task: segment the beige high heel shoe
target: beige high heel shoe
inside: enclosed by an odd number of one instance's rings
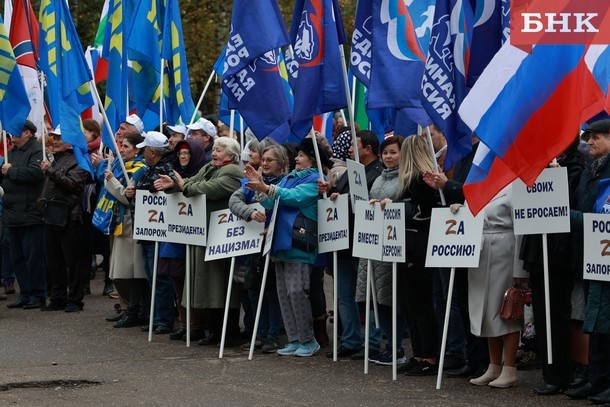
[[[471,379],[470,383],[474,385],[481,386],[487,385],[491,382],[495,380],[500,376],[502,369],[502,365],[488,364],[488,368],[484,374],[480,377]]]

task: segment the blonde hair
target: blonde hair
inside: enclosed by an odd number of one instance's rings
[[[401,194],[419,177],[426,171],[434,172],[434,166],[426,138],[423,136],[411,135],[404,140],[401,149],[399,169],[399,189]]]

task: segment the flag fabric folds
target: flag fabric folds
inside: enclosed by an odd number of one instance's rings
[[[113,132],[116,132],[121,122],[125,121],[127,114],[127,99],[126,92],[128,81],[126,45],[126,19],[124,13],[124,4],[122,0],[109,0],[108,6],[107,19],[105,26],[103,45],[101,57],[106,60],[108,65],[107,70],[106,93],[104,105],[109,122]],[[102,127],[102,140],[103,144],[114,151],[114,134],[109,134],[106,126]]]
[[[466,84],[471,54],[472,32],[474,25],[474,16],[469,2],[460,0],[439,0],[436,4],[434,19],[431,35],[432,40],[429,48],[421,85],[421,98],[423,106],[433,123],[437,125],[443,133],[447,141],[447,152],[444,162],[444,169],[448,170],[461,158],[471,152],[471,132],[458,115],[458,108],[467,93]]]
[[[41,32],[42,38],[40,42],[40,61],[41,67],[47,78],[47,90],[50,112],[54,127],[61,125],[62,137],[64,142],[72,145],[79,166],[92,173],[93,169],[88,154],[87,143],[83,132],[80,114],[89,107],[93,105],[89,84],[92,78],[87,66],[80,41],[67,5],[64,0],[43,0],[41,4],[40,13]]]
[[[471,186],[465,185],[465,193],[472,211],[476,214],[503,186],[497,179],[506,179],[496,175],[498,170],[496,162],[500,160],[513,174],[511,180],[518,177],[530,186],[551,160],[560,155],[578,134],[579,125],[603,109],[606,96],[586,62],[585,53],[587,49],[584,45],[537,45],[530,55],[506,42],[483,73],[462,104],[459,110],[460,116],[495,156],[495,161],[486,158],[487,166],[478,167],[483,171],[475,177],[471,170],[468,183],[486,183],[479,194],[474,194]],[[596,63],[608,65],[607,58]]]
[[[43,135],[43,120],[44,104],[38,72],[38,57],[39,25],[30,0],[17,0],[14,5],[11,19],[12,25],[9,37],[30,103],[31,109],[28,118],[38,127],[37,136]]]
[[[184,45],[182,25],[178,0],[167,0],[164,21],[161,57],[166,60],[169,80],[169,90],[167,108],[168,112],[166,117],[168,122],[173,124],[178,123],[181,116],[181,123],[186,123],[190,121],[195,108],[191,95],[190,84],[190,80]],[[251,2],[258,4],[258,2]]]
[[[18,67],[2,18],[0,16],[0,120],[3,129],[14,135],[20,135],[23,129],[24,124],[30,111],[30,104]]]
[[[289,75],[289,79],[294,95],[294,105],[292,121],[292,131],[295,136],[302,138],[312,129],[313,117],[319,114],[340,109],[347,105],[346,94],[342,70],[343,61],[340,54],[339,46],[345,42],[345,34],[338,5],[336,0],[296,0],[290,33],[292,52],[286,52],[286,64]]]
[[[231,27],[227,44],[224,50],[223,66],[222,70],[225,76],[232,76],[244,68],[258,57],[271,50],[276,50],[281,47],[288,44],[288,36],[278,4],[276,0],[270,2],[246,0],[235,0],[232,8]]]

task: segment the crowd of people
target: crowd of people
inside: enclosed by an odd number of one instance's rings
[[[5,289],[1,299],[16,295],[9,309],[76,312],[83,310],[90,280],[101,255],[105,275],[104,294],[120,299],[118,312],[105,318],[116,328],[140,327],[173,340],[187,340],[186,312],[190,309],[190,339],[204,346],[217,345],[221,338],[229,275],[230,259],[206,260],[205,247],[161,242],[156,260],[154,242],[133,239],[136,190],[191,196],[205,195],[208,220],[212,211],[228,208],[243,220],[268,224],[277,203],[276,226],[254,350],[286,356],[310,357],[329,345],[327,304],[323,284],[325,274],[338,279],[338,307],[331,321],[340,326],[339,358],[364,359],[362,319],[366,292],[367,260],[353,255],[351,247],[339,252],[337,269],[317,249],[317,201],[326,196],[332,200],[350,191],[346,160],[356,158],[364,167],[371,202],[403,204],[406,214],[407,262],[399,264],[397,333],[392,333],[392,263],[372,261],[372,277],[380,324],[369,328],[369,362],[389,366],[396,350],[399,372],[411,376],[436,375],[441,357],[448,377],[469,379],[471,385],[507,388],[518,384],[517,353],[525,330],[524,321],[501,319],[500,312],[505,291],[513,285],[531,287],[536,338],[542,365],[542,383],[533,390],[540,396],[564,393],[572,399],[588,399],[597,404],[610,404],[610,282],[583,280],[583,213],[610,213],[610,119],[591,123],[552,166],[568,167],[572,233],[549,234],[550,296],[552,364],[547,363],[542,246],[541,235],[514,236],[511,185],[505,187],[485,208],[480,267],[456,271],[446,352],[440,356],[440,334],[448,293],[449,270],[424,267],[432,208],[441,207],[441,190],[453,212],[467,209],[462,188],[479,142],[473,134],[473,151],[450,169],[442,168],[447,141],[437,127],[431,126],[431,143],[423,136],[378,135],[368,130],[357,130],[354,146],[348,126],[336,125],[331,144],[321,135],[281,145],[270,139],[258,140],[246,130],[243,152],[236,134],[213,117],[201,118],[190,125],[162,126],[146,133],[142,119],[131,114],[116,132],[116,148],[101,145],[100,124],[89,119],[84,124],[94,175],[80,167],[71,146],[63,141],[60,128],[51,129],[45,147],[35,138],[36,126],[27,120],[22,133],[12,135],[6,151],[2,151],[2,283]],[[260,254],[238,257],[235,286],[230,295],[225,346],[251,350],[243,335],[254,330],[254,314],[258,305],[264,259]],[[155,294],[153,327],[148,327],[154,262],[158,260]],[[187,257],[190,261],[191,303],[186,303],[185,278]],[[281,330],[285,330],[287,341],[282,343]],[[355,221],[350,209],[350,231]],[[248,204],[259,202],[263,210]]]

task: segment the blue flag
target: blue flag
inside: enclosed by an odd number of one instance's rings
[[[24,124],[31,109],[29,99],[22,80],[11,44],[8,37],[2,18],[0,16],[0,122],[4,130],[14,135],[20,135],[23,130]]]
[[[290,134],[290,111],[278,64],[278,52],[272,49],[256,59],[243,69],[232,76],[224,76],[222,85],[223,93],[227,95],[229,106],[236,108],[259,140],[269,137],[280,143],[285,142]]]
[[[127,98],[126,93],[128,76],[127,57],[125,42],[127,37],[126,32],[125,13],[123,0],[109,0],[108,5],[108,16],[104,34],[104,40],[102,54],[102,58],[108,61],[108,74],[106,82],[106,96],[104,106],[111,127],[114,133],[117,131],[120,124],[125,121],[127,113]],[[102,141],[104,145],[114,151],[114,134],[108,134],[107,126],[103,126],[102,131]]]
[[[178,123],[181,116],[181,122],[186,123],[190,122],[195,107],[192,99],[190,87],[190,79],[188,69],[184,44],[182,25],[178,0],[168,0],[165,11],[161,57],[167,61],[167,68],[169,75],[169,90],[167,108],[168,109],[167,120],[170,123]]]
[[[447,152],[444,163],[444,169],[449,169],[460,159],[472,151],[471,132],[458,115],[458,109],[467,92],[466,85],[471,52],[471,40],[474,15],[469,3],[458,0],[439,0],[436,6],[431,42],[421,85],[422,102],[425,109],[434,123],[438,126],[443,133],[447,141]]]
[[[472,40],[468,72],[467,83],[468,88],[472,87],[487,65],[498,51],[502,45],[505,33],[503,23],[503,17],[505,23],[508,16],[503,16],[502,3],[507,0],[476,0],[473,19]]]
[[[40,65],[47,78],[47,91],[51,116],[54,126],[61,125],[62,138],[65,143],[72,144],[78,165],[93,174],[93,169],[88,154],[87,144],[83,130],[80,114],[85,110],[93,105],[89,84],[92,78],[85,59],[82,46],[80,42],[71,16],[65,0],[43,0],[40,9],[41,38],[40,45]]]
[[[369,96],[368,107],[372,109],[387,108],[421,107],[420,95],[421,91],[420,85],[430,37],[430,29],[434,6],[434,0],[422,0],[412,2],[408,8],[403,1],[373,0],[372,11],[372,69],[370,73]]]
[[[161,95],[160,83],[161,61],[161,49],[163,37],[163,19],[165,11],[163,0],[140,0],[134,10],[128,37],[126,43],[128,50],[128,58],[131,62],[131,69],[129,73],[129,90],[130,106],[136,109],[139,116],[144,116],[149,109],[159,115],[159,103]],[[168,87],[167,80],[164,85]]]
[[[222,70],[225,76],[232,76],[247,66],[253,60],[271,50],[275,50],[289,43],[287,31],[278,5],[277,0],[268,1],[234,0],[229,39],[224,50],[224,66]]]
[[[300,138],[304,137],[312,128],[314,116],[330,111],[341,109],[347,105],[345,87],[342,70],[343,61],[340,54],[339,46],[345,42],[345,34],[338,5],[336,0],[297,0],[295,5],[290,34],[293,51],[286,54],[286,64],[290,78],[290,83],[294,93],[294,103],[292,129],[293,134]]]
[[[352,45],[350,55],[350,70],[357,79],[368,88],[370,84],[370,75],[372,64],[372,16],[373,7],[372,0],[358,0],[352,38]]]

